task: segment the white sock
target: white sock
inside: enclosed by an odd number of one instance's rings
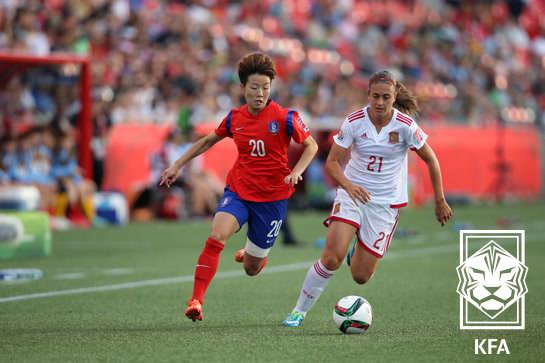
[[[318,299],[325,288],[331,276],[333,275],[334,271],[330,271],[324,267],[319,259],[309,270],[304,281],[297,304],[294,310],[305,315],[312,307]]]

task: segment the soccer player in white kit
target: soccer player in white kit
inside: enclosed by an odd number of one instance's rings
[[[373,275],[380,260],[388,249],[398,222],[401,207],[406,206],[408,201],[407,184],[407,165],[408,149],[413,150],[427,164],[435,195],[435,216],[442,226],[452,217],[452,212],[444,197],[439,163],[432,149],[426,142],[427,136],[418,126],[412,117],[419,108],[415,96],[409,91],[387,71],[380,71],[371,76],[368,89],[369,106],[348,115],[334,141],[325,165],[326,171],[339,186],[331,213],[324,223],[328,228],[326,244],[321,257],[309,270],[302,287],[298,301],[294,309],[282,323],[287,326],[300,326],[307,313],[318,299],[333,274],[340,266],[347,253],[350,242],[356,233],[357,244],[347,260],[354,280],[359,284],[365,284]],[[341,165],[351,146],[350,159],[343,173]]]

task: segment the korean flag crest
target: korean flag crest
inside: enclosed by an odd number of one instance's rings
[[[279,128],[278,122],[276,121],[270,121],[268,125],[268,129],[270,133],[274,135],[278,134]]]
[[[391,144],[395,144],[399,143],[399,133],[397,132],[390,132],[389,135],[389,143]]]

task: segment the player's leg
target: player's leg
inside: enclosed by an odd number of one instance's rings
[[[68,198],[69,205],[73,205],[77,203],[78,199],[78,195],[77,190],[74,184],[71,180],[71,179],[65,177],[61,179],[63,185],[66,190]]]
[[[195,270],[193,293],[185,313],[186,316],[194,321],[198,320],[202,320],[202,305],[207,290],[217,271],[218,266],[221,253],[228,238],[240,228],[238,221],[233,215],[224,212],[220,212],[215,215],[213,221],[212,230],[198,259]]]
[[[347,194],[343,191],[338,193],[331,216],[323,223],[329,226],[326,240],[326,244],[321,257],[308,271],[302,286],[299,298],[294,309],[283,322],[284,325],[293,327],[301,325],[303,319],[318,299],[332,276],[342,263],[348,249],[350,243],[360,225],[359,222],[361,218],[359,209]]]
[[[268,261],[268,257],[266,256],[262,258],[253,256],[248,253],[246,253],[243,259],[243,266],[245,271],[248,276],[254,276],[261,272],[266,265]]]
[[[80,189],[78,188],[77,179],[66,177],[62,179],[68,193],[69,201],[69,206],[67,212],[67,216],[70,220],[76,224],[84,226],[88,226],[89,221],[83,212],[80,201],[81,199],[80,193]]]
[[[357,229],[353,225],[337,221],[333,221],[329,227],[325,246],[321,258],[312,265],[308,271],[301,289],[299,298],[295,307],[292,312],[282,323],[286,326],[299,326],[308,312],[314,305],[327,285],[330,279],[342,263],[348,249],[348,247]]]
[[[243,248],[238,250],[235,255],[235,261],[243,264],[244,269],[249,276],[254,276],[258,274],[267,264],[268,260],[268,256],[261,258],[256,257],[246,253],[246,246]]]
[[[69,187],[65,182],[63,178],[61,178],[56,180],[57,188],[56,186],[57,196],[55,202],[54,213],[56,217],[64,218],[68,217],[68,213],[67,213],[70,203],[72,199],[71,191]]]
[[[350,269],[354,280],[359,284],[364,284],[368,282],[374,274],[380,260],[387,251],[393,237],[399,217],[399,209],[392,209],[387,207],[371,206],[365,206],[362,210],[363,226],[358,233],[358,239],[354,253],[351,259]]]
[[[269,202],[246,202],[249,211],[248,224],[248,238],[243,252],[239,251],[239,254],[243,253],[243,266],[248,276],[255,276],[264,268],[268,260],[267,256],[274,244],[279,233],[287,212],[288,200],[284,200]]]
[[[199,257],[197,263],[195,270],[194,285],[193,293],[185,313],[187,317],[193,320],[202,320],[202,306],[207,289],[215,275],[219,264],[220,255],[224,248],[226,241],[246,223],[248,216],[247,210],[236,194],[226,189],[223,197],[220,202],[213,220],[211,232]]]
[[[80,198],[80,202],[83,211],[88,220],[92,221],[95,217],[95,209],[93,201],[93,196],[96,190],[96,184],[91,180],[81,180],[77,186],[79,190]]]
[[[358,240],[358,244],[355,249],[352,259],[351,263],[350,268],[354,281],[359,284],[364,284],[369,281],[372,276],[373,276],[376,269],[381,258],[376,256],[372,254],[367,250],[360,246]]]

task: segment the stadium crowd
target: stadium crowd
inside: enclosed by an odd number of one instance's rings
[[[92,60],[92,105],[94,137],[92,145],[97,165],[104,156],[104,141],[112,125],[125,122],[166,123],[178,127],[186,136],[197,123],[218,123],[231,108],[242,104],[235,61],[253,50],[260,49],[274,58],[279,74],[271,97],[281,104],[304,110],[302,117],[313,129],[338,127],[346,113],[365,103],[368,77],[375,71],[387,68],[417,94],[422,104],[419,120],[423,123],[455,122],[486,124],[502,121],[524,121],[538,125],[545,125],[545,3],[537,0],[460,0],[364,1],[352,0],[236,1],[214,0],[193,1],[173,0],[105,0],[80,1],[56,0],[5,0],[0,2],[0,52],[16,52],[42,56],[57,52],[89,54]],[[47,125],[57,131],[70,134],[76,125],[79,108],[77,72],[69,67],[45,67],[14,74],[0,73],[0,132],[5,144],[36,127]],[[101,172],[95,172],[99,186]]]

